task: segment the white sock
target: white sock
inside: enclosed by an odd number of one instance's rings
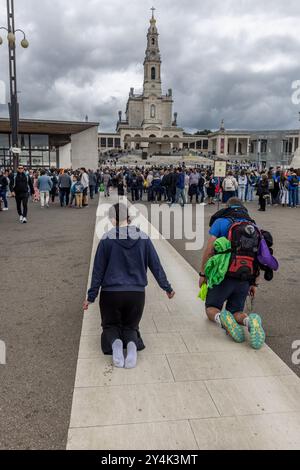
[[[137,361],[137,348],[135,343],[133,342],[129,342],[127,346],[127,356],[125,362],[125,368],[127,368],[127,369],[136,367]]]
[[[112,345],[113,357],[113,363],[115,367],[122,368],[124,367],[124,362],[125,362],[124,358],[123,349],[123,343],[120,339],[116,339],[113,343]]]
[[[249,317],[246,317],[243,321],[243,325],[250,331],[249,324]]]
[[[222,328],[223,328],[220,318],[220,313],[219,313],[215,315],[214,321]]]

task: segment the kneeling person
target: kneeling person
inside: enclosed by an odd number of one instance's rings
[[[129,226],[129,221],[127,207],[122,204],[117,204],[111,207],[110,216],[114,228],[104,235],[98,246],[95,258],[91,286],[89,290],[87,299],[84,303],[84,310],[88,309],[89,304],[94,302],[101,286],[100,301],[100,308],[103,332],[101,338],[101,346],[104,354],[113,354],[113,364],[117,367],[134,368],[137,361],[137,351],[145,348],[139,330],[139,324],[142,317],[145,301],[145,288],[147,284],[147,268],[149,267],[159,285],[166,293],[169,299],[175,295],[161,264],[157,253],[149,237],[134,226]],[[127,347],[127,356],[125,361],[123,351]]]
[[[255,297],[260,270],[257,255],[260,238],[258,229],[240,200],[236,198],[230,198],[227,204],[227,208],[220,211],[212,217],[207,245],[203,255],[199,282],[200,288],[205,281],[206,283],[207,263],[217,254],[228,255],[226,266],[214,264],[214,274],[218,279],[208,290],[206,301],[206,313],[209,319],[224,328],[235,341],[242,343],[245,339],[244,326],[250,330],[251,346],[255,349],[260,349],[265,341],[265,333],[263,329],[261,319],[259,315],[252,313],[248,316],[244,311],[245,303],[248,295]],[[215,252],[216,240],[222,237],[228,238],[229,249],[223,253]],[[220,283],[220,271],[225,270]],[[222,308],[226,301],[226,309]]]

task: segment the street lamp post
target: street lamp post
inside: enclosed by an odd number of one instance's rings
[[[261,160],[261,140],[259,136],[257,143],[258,160],[258,169],[260,172]]]
[[[8,104],[11,128],[11,147],[10,152],[13,157],[13,166],[15,171],[18,164],[18,139],[19,109],[17,93],[16,59],[16,33],[20,32],[24,35],[20,45],[24,48],[28,48],[29,44],[27,40],[24,32],[20,29],[15,30],[14,11],[14,0],[7,0],[7,27],[1,27],[0,29],[3,29],[7,31],[7,36],[9,56],[9,69],[10,91],[10,103]],[[0,38],[0,45],[4,42],[0,36]]]

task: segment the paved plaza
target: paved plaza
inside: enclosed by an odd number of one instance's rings
[[[0,212],[1,302],[1,318],[0,339],[6,343],[7,353],[7,364],[0,367],[1,395],[0,449],[63,449],[65,445],[70,414],[79,341],[82,321],[82,300],[85,294],[95,219],[96,202],[80,212],[74,209],[60,208],[59,203],[48,209],[41,209],[39,204],[29,204],[28,225],[19,224],[14,199],[9,201],[9,212]]]
[[[101,355],[100,346],[100,316],[97,302],[83,316],[82,303],[89,280],[90,261],[98,243],[95,230],[97,200],[92,201],[90,207],[82,210],[62,209],[58,206],[43,210],[37,205],[29,204],[29,222],[26,226],[18,224],[13,199],[9,211],[1,214],[1,259],[6,265],[6,275],[0,287],[4,301],[0,337],[7,343],[7,365],[0,368],[3,394],[0,426],[1,448],[98,449],[295,449],[300,447],[300,380],[291,370],[291,343],[300,336],[300,326],[296,308],[299,303],[299,292],[295,288],[300,268],[296,261],[298,210],[273,208],[262,216],[256,214],[256,204],[250,205],[258,222],[274,233],[276,254],[282,267],[271,284],[262,283],[256,302],[257,311],[262,314],[267,332],[267,345],[260,351],[252,350],[247,341],[244,345],[235,344],[218,328],[206,320],[203,303],[197,298],[198,269],[201,252],[183,252],[183,241],[158,240],[154,242],[177,296],[169,301],[150,275],[145,312],[140,328],[147,348],[139,354],[137,368],[132,370],[113,369],[110,357]],[[215,209],[206,207],[206,222]],[[293,365],[295,372],[299,374],[299,366]],[[287,227],[293,227],[293,233],[288,232]]]

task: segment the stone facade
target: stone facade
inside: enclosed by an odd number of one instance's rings
[[[115,136],[121,138],[121,148],[126,149],[140,149],[148,153],[171,152],[173,148],[182,148],[182,143],[176,141],[183,138],[183,129],[177,126],[177,113],[173,113],[173,98],[171,89],[165,94],[162,93],[161,71],[161,59],[158,40],[159,34],[153,13],[147,35],[147,45],[144,62],[144,73],[143,94],[135,94],[134,89],[130,89],[124,120],[122,118],[122,111],[119,112],[119,118]],[[141,138],[145,138],[145,141],[140,141]],[[175,141],[170,143],[170,139]],[[139,141],[135,142],[136,137]],[[101,140],[102,134],[99,135]]]

